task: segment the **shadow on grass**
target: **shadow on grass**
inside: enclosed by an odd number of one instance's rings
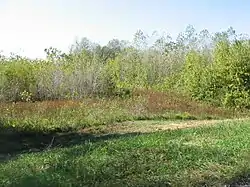
[[[225,184],[225,187],[249,187],[250,185],[250,171],[247,173],[245,172],[236,176],[228,181],[226,186]]]
[[[49,133],[26,131],[21,131],[11,127],[0,127],[0,162],[7,161],[16,157],[17,155],[25,153],[40,152],[49,149],[57,147],[69,147],[75,145],[82,144],[86,142],[95,142],[126,137],[139,135],[143,133],[136,133],[116,134],[96,135],[89,133],[78,133],[74,132],[58,133]]]

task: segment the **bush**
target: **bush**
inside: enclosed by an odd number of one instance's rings
[[[126,97],[130,97],[134,89],[154,89],[160,91],[167,91],[172,90],[187,93],[195,99],[208,101],[220,106],[238,108],[246,108],[250,107],[249,97],[250,91],[250,43],[248,39],[239,38],[231,28],[228,31],[211,35],[205,30],[197,34],[193,27],[189,26],[184,33],[179,34],[175,42],[169,36],[157,38],[150,46],[147,42],[149,38],[142,31],[137,32],[133,43],[116,40],[112,40],[105,47],[91,42],[85,38],[76,44],[68,54],[63,53],[56,49],[51,47],[45,50],[47,57],[45,60],[31,60],[19,57],[3,58],[1,55],[0,66],[0,100],[11,101],[25,101],[44,100],[67,99],[79,99],[85,97],[110,97],[117,96],[122,98]]]
[[[34,67],[27,61],[23,59],[19,60],[17,60],[5,65],[4,70],[2,74],[4,76],[2,92],[7,97],[4,99],[12,101],[17,101],[22,100],[22,93],[26,92],[31,93],[33,92],[35,85],[36,80],[35,79],[35,74]]]

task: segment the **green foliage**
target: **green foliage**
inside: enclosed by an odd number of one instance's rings
[[[4,89],[3,91],[7,98],[5,99],[13,101],[21,100],[23,91],[24,92],[32,92],[34,88],[35,84],[35,74],[34,67],[27,61],[23,59],[18,60],[12,61],[12,63],[8,64],[5,65],[3,75],[5,80],[4,81]]]
[[[213,67],[214,72],[217,80],[217,87],[220,87],[220,93],[223,105],[231,107],[248,107],[250,103],[249,102],[249,94],[250,89],[249,85],[250,81],[250,63],[249,65],[250,59],[250,47],[249,43],[245,43],[241,41],[236,41],[232,43],[226,42],[222,42],[218,43],[215,49],[215,61]]]
[[[0,70],[1,79],[0,82],[0,101],[27,101],[44,100],[67,99],[78,99],[86,97],[109,97],[117,96],[122,98],[131,96],[133,90],[140,89],[153,89],[161,91],[176,90],[174,91],[187,93],[196,99],[207,101],[220,106],[236,108],[249,108],[250,80],[250,41],[237,35],[235,31],[231,27],[226,31],[212,35],[205,29],[198,34],[190,24],[183,33],[180,33],[175,41],[169,36],[162,36],[154,38],[152,45],[149,45],[150,37],[140,30],[135,35],[132,43],[115,39],[110,41],[107,45],[103,46],[94,43],[85,38],[77,42],[72,47],[68,54],[51,47],[45,50],[47,57],[45,60],[31,60],[23,58],[17,55],[10,58],[1,57]],[[156,36],[155,32],[152,37]]]
[[[142,63],[139,56],[134,56],[137,55],[135,50],[134,52],[133,49],[129,54],[130,56],[125,59],[122,55],[118,57],[113,61],[110,61],[107,68],[109,73],[110,73],[111,79],[115,84],[117,88],[128,88],[145,87],[145,81],[146,77],[145,72],[145,68]],[[122,65],[126,62],[126,66]]]
[[[183,69],[183,77],[182,77],[185,90],[186,91],[190,93],[194,97],[200,98],[203,91],[204,79],[206,71],[205,71],[207,63],[207,61],[203,55],[195,51],[192,51],[187,54],[185,63]]]
[[[213,58],[209,60],[208,56],[201,52],[197,50],[192,50],[187,53],[186,60],[182,72],[182,81],[181,86],[184,86],[184,91],[190,93],[194,98],[209,101],[215,104],[220,105],[227,107],[238,108],[248,108],[250,103],[249,96],[250,91],[249,87],[250,81],[250,64],[249,66],[250,58],[250,46],[249,42],[241,41],[236,40],[231,42],[224,37],[217,42],[213,52]]]

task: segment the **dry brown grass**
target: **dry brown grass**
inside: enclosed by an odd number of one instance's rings
[[[132,97],[127,99],[115,98],[98,99],[96,98],[88,98],[81,100],[68,100],[46,101],[30,103],[23,102],[11,103],[0,103],[0,117],[4,115],[8,115],[11,113],[12,116],[25,116],[30,115],[37,114],[45,116],[50,114],[51,112],[70,109],[79,110],[83,109],[85,110],[100,109],[105,111],[110,112],[117,110],[125,110],[127,114],[134,116],[145,116],[160,115],[165,114],[169,112],[176,113],[185,113],[189,115],[204,118],[208,117],[212,117],[231,118],[239,114],[225,109],[212,106],[211,105],[192,100],[190,97],[177,93],[170,92],[166,93],[159,92],[150,90],[138,90],[134,92]]]
[[[151,120],[141,121],[130,121],[119,123],[102,126],[96,127],[85,128],[80,130],[79,132],[83,133],[104,134],[117,133],[121,134],[128,133],[149,133],[153,132],[162,131],[174,130],[190,128],[203,127],[215,125],[222,122],[226,124],[226,122],[235,121],[243,122],[247,120],[247,118],[241,119],[236,119],[214,120],[202,120],[180,121],[155,121]]]
[[[199,102],[194,100],[188,96],[179,93],[169,92],[165,93],[154,91],[148,91],[146,94],[148,98],[148,110],[151,112],[155,113],[168,110],[169,111],[187,112],[188,113],[195,116],[198,116],[202,114],[210,115],[215,116],[232,117],[230,116],[234,115],[234,111],[230,111],[222,108],[216,107],[206,103]]]

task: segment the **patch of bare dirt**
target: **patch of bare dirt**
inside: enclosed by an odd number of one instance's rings
[[[160,131],[173,130],[188,128],[192,128],[204,126],[209,126],[219,124],[217,123],[232,121],[247,120],[245,119],[229,119],[227,120],[200,120],[180,121],[149,121],[129,121],[115,124],[92,128],[82,129],[81,132],[88,132],[96,134],[117,133],[132,133],[136,132],[141,133],[147,133]]]

